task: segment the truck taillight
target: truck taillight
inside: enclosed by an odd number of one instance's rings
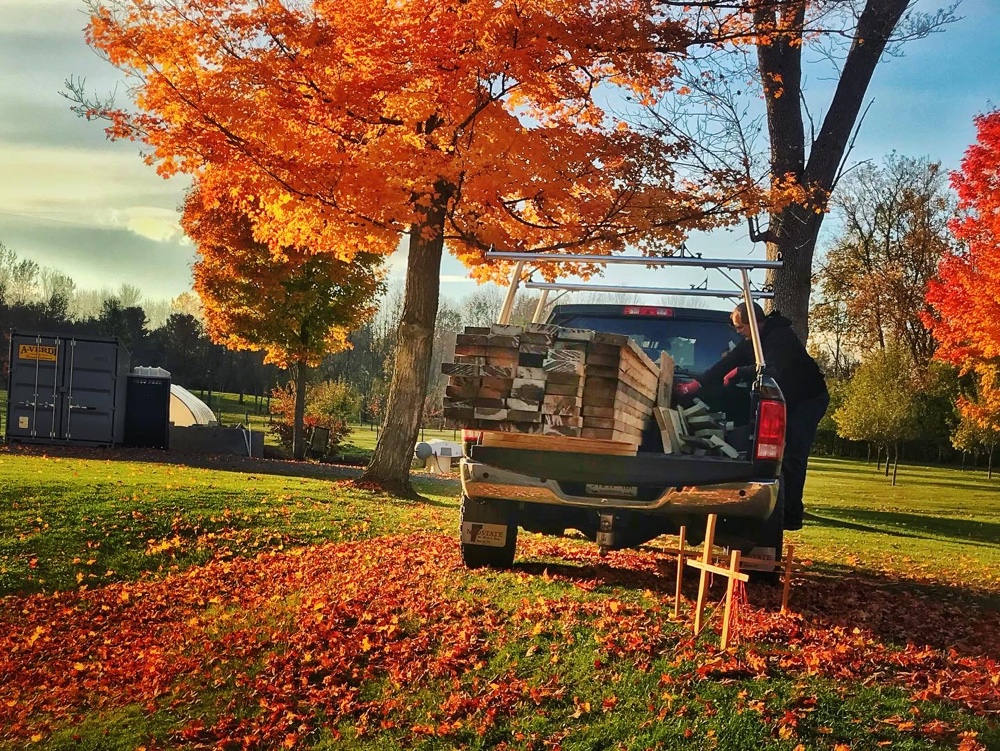
[[[768,400],[762,400],[759,405],[756,440],[755,445],[755,458],[761,460],[778,461],[782,459],[785,443],[786,419],[786,408],[783,402]]]
[[[462,429],[461,435],[463,443],[471,442],[474,443],[478,443],[482,440],[483,432],[481,431],[466,429]]]

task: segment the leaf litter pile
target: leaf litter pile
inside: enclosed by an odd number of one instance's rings
[[[453,537],[417,534],[314,546],[214,562],[157,580],[121,583],[72,592],[6,597],[0,615],[0,741],[40,743],[85,721],[131,706],[174,718],[168,730],[145,737],[144,747],[251,749],[307,747],[321,741],[360,744],[378,736],[404,748],[433,740],[445,747],[571,748],[573,734],[601,727],[626,747],[714,747],[727,726],[778,749],[885,747],[906,740],[914,749],[940,743],[967,751],[984,748],[1000,709],[1000,619],[995,613],[886,586],[809,579],[793,593],[793,614],[777,613],[778,591],[754,587],[740,617],[738,649],[721,654],[714,632],[693,641],[687,619],[671,621],[674,560],[650,551],[617,552],[601,563],[592,549],[567,541],[527,537],[521,545],[522,564],[509,574],[466,572]],[[852,714],[852,698],[865,691],[887,692],[900,700],[864,704]]]

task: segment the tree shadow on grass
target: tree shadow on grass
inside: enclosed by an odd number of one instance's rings
[[[890,511],[833,506],[824,506],[821,512],[806,512],[806,520],[819,526],[916,539],[948,539],[960,542],[975,543],[983,546],[1000,548],[1000,523]]]
[[[960,655],[1000,659],[1000,591],[889,575],[835,564],[814,565],[794,575],[789,609],[800,617],[804,627],[839,628],[851,633],[855,628],[866,630],[883,643],[901,646],[911,644],[942,650],[954,649]],[[535,560],[522,558],[515,566],[515,571],[531,576],[557,578],[582,589],[599,592],[606,587],[652,592],[670,602],[675,588],[676,558],[668,553],[657,554],[652,550],[611,553],[606,560],[595,559],[593,552],[581,547],[580,551],[566,550],[561,561],[555,546],[534,546]],[[755,608],[776,612],[781,604],[782,587],[751,582],[747,587],[749,603]],[[690,613],[690,602],[697,598],[699,573],[690,567],[684,572],[682,593],[687,602],[682,605],[682,612]],[[708,596],[706,612],[715,606],[725,594],[725,578],[716,576]]]

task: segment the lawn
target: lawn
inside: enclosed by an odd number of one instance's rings
[[[697,582],[688,576],[682,619],[672,620],[674,560],[657,544],[600,559],[587,541],[521,534],[518,563],[512,572],[468,572],[460,564],[455,541],[458,487],[453,480],[419,477],[422,501],[403,501],[349,484],[347,470],[335,466],[219,458],[195,467],[163,462],[162,452],[0,451],[0,748],[98,749],[221,748],[388,749],[392,748],[623,749],[861,749],[1000,748],[998,666],[1000,655],[1000,483],[987,483],[983,473],[904,467],[896,488],[864,463],[816,459],[809,479],[807,528],[790,536],[802,558],[789,615],[777,613],[778,591],[750,584],[733,653],[718,652],[719,615],[697,641],[690,637],[688,612]]]

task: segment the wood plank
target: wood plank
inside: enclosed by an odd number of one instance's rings
[[[511,408],[509,400],[506,420],[519,423],[542,423],[543,419],[542,413],[536,411]]]
[[[474,411],[474,416],[476,420],[496,421],[502,421],[507,419],[508,413],[508,409],[504,407],[500,408],[492,408],[475,406]]]
[[[539,354],[543,355],[547,354],[550,348],[550,345],[543,343],[536,343],[524,342],[522,341],[518,348],[520,353],[535,354]]]
[[[487,364],[492,366],[516,369],[519,365],[519,356],[517,351],[504,348],[498,348],[490,347],[487,351]]]
[[[547,435],[483,432],[482,445],[489,446],[535,450],[604,455],[635,456],[638,447],[631,443]]]
[[[656,406],[668,408],[671,406],[675,364],[673,359],[667,352],[662,352],[660,358]]]
[[[540,333],[552,336],[556,336],[560,330],[560,327],[552,324],[538,323],[529,323],[523,328],[527,331],[533,333]]]
[[[521,411],[532,411],[536,412],[540,410],[541,405],[541,401],[528,401],[512,396],[506,397],[506,403],[509,409]]]
[[[593,339],[596,332],[590,329],[572,328],[568,328],[560,327],[556,333],[557,340],[570,340],[586,342]]]
[[[474,364],[460,363],[442,363],[441,370],[442,374],[469,377],[481,375],[479,366]]]
[[[516,367],[502,366],[488,364],[481,367],[482,375],[488,377],[495,379],[502,379],[509,380],[515,378]],[[484,379],[484,385],[486,385]]]
[[[454,354],[458,356],[477,356],[486,357],[486,344],[478,344],[474,345],[470,344],[457,343],[454,350]],[[481,338],[485,340],[485,337],[476,337]]]
[[[583,388],[581,384],[573,385],[575,384],[551,383],[546,384],[545,389],[545,393],[554,395],[580,397],[582,399]]]
[[[512,387],[514,379],[510,376],[495,377],[491,374],[491,370],[502,370],[512,374],[512,369],[504,369],[492,368],[492,366],[486,366],[482,380],[481,387],[493,389],[509,393]]]
[[[484,347],[488,345],[488,335],[476,334],[461,333],[456,335],[456,345],[479,346]]]
[[[478,394],[479,386],[463,386],[453,385],[449,383],[445,388],[445,396],[447,397],[460,399],[463,398],[473,398]]]
[[[503,324],[495,323],[490,325],[489,329],[489,333],[494,335],[513,336],[517,336],[521,334],[523,330],[521,326],[510,324]]]

